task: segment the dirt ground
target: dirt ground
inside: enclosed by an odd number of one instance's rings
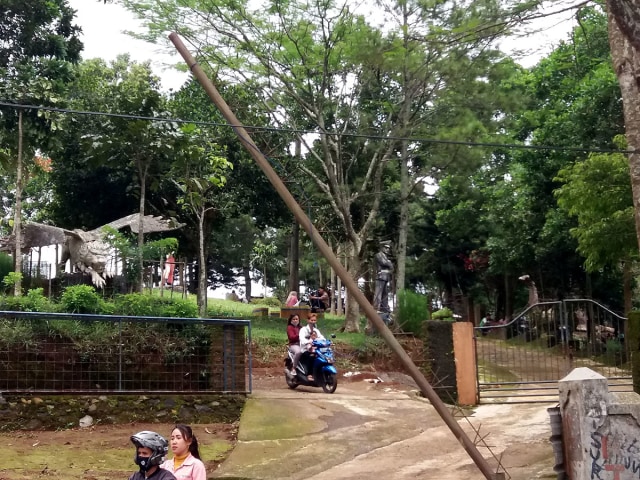
[[[3,449],[3,459],[0,469],[0,480],[48,479],[53,480],[112,480],[116,478],[125,479],[137,469],[133,461],[134,449],[128,438],[134,433],[144,430],[153,430],[165,436],[169,435],[174,424],[160,423],[137,423],[122,425],[99,425],[84,429],[68,429],[53,431],[21,431],[0,433],[0,444]],[[199,442],[200,452],[209,472],[215,471],[218,465],[232,450],[236,442],[238,425],[234,424],[200,424],[192,426]],[[355,372],[349,377],[341,377],[339,382],[358,384],[369,379],[369,385],[375,385],[380,376],[385,379],[384,387],[401,390],[416,388],[411,378],[401,373],[384,373],[371,371]],[[279,361],[276,365],[253,369],[253,389],[267,391],[288,390],[284,380],[283,371]]]
[[[52,431],[19,431],[0,434],[0,441],[3,451],[3,459],[0,470],[0,480],[50,479],[55,480],[108,480],[128,478],[137,468],[133,461],[134,449],[128,438],[133,434],[143,430],[152,430],[168,437],[174,424],[155,423],[151,424],[139,423],[137,424],[98,426],[85,429],[75,429]],[[232,449],[236,441],[237,425],[217,424],[191,425],[199,441],[200,451],[208,471],[213,471]]]

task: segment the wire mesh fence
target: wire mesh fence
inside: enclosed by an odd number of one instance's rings
[[[17,312],[0,312],[0,392],[67,393],[99,392],[110,393],[162,392],[171,393],[251,393],[250,320],[141,317]]]

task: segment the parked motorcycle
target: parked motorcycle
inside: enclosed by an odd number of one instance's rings
[[[311,341],[315,351],[309,355],[303,354],[296,369],[296,376],[290,372],[293,364],[293,354],[289,351],[285,361],[285,380],[290,389],[295,389],[300,385],[316,387],[322,387],[323,391],[327,393],[334,393],[337,387],[337,370],[334,365],[334,355],[331,347],[332,343],[329,339],[315,340]],[[313,380],[308,379],[308,375],[312,375]],[[331,337],[335,338],[335,334]]]

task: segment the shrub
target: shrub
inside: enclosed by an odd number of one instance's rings
[[[188,300],[178,299],[170,300],[164,307],[161,316],[170,317],[193,318],[198,318],[198,309],[197,305],[193,302]]]
[[[274,297],[267,297],[263,298],[251,299],[251,303],[254,304],[263,305],[271,307],[281,307],[282,305],[281,301],[278,298]]]
[[[190,300],[161,298],[145,294],[133,293],[132,294],[120,295],[115,298],[112,314],[132,316],[171,317],[196,318],[198,315],[197,305]]]
[[[132,294],[119,295],[114,300],[116,314],[130,316],[156,316],[155,313],[152,297],[148,295],[137,293],[130,293]]]
[[[42,287],[35,289],[31,289],[28,291],[26,296],[8,296],[0,297],[0,310],[31,312],[46,312],[54,310],[53,306],[44,295],[44,291]]]
[[[448,308],[446,307],[432,313],[432,319],[434,320],[449,321],[454,321],[453,312]]]
[[[102,300],[101,298],[93,286],[85,285],[74,285],[65,288],[60,299],[60,305],[63,311],[69,313],[76,313],[91,314],[100,312]]]
[[[4,279],[9,273],[13,271],[13,260],[11,256],[4,252],[0,252],[0,279]]]
[[[18,281],[22,280],[23,276],[22,274],[17,272],[11,271],[6,274],[3,279],[2,282],[7,292],[11,292]]]
[[[412,333],[419,336],[422,332],[422,326],[424,321],[428,319],[428,315],[427,300],[425,296],[409,290],[403,289],[398,292],[398,296],[396,320],[403,331]]]

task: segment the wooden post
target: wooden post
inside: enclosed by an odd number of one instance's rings
[[[455,322],[453,325],[453,336],[454,354],[456,369],[456,381],[458,397],[458,403],[462,405],[476,405],[478,401],[478,392],[475,342],[473,324],[472,322]]]

